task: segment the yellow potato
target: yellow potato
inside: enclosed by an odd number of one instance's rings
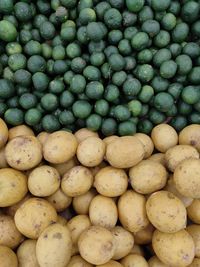
[[[165,159],[167,167],[171,172],[174,172],[179,163],[181,163],[183,160],[192,158],[197,159],[199,159],[199,154],[197,150],[193,147],[188,145],[177,145],[167,150],[166,154],[165,155]]]
[[[166,185],[168,174],[164,166],[160,163],[149,160],[143,160],[138,164],[130,169],[129,171],[129,175],[132,188],[137,192],[143,194],[147,194],[152,193],[161,189]]]
[[[4,121],[0,118],[0,148],[2,148],[6,143],[8,139],[8,128]]]
[[[94,186],[98,192],[99,193],[102,195],[109,197],[116,197],[121,195],[126,191],[128,184],[128,177],[125,171],[121,169],[116,168],[109,166],[104,168],[103,168],[96,174],[94,182]]]
[[[198,124],[193,124],[186,127],[180,132],[179,137],[179,144],[184,145],[189,145],[194,146],[200,153],[200,125]]]
[[[70,232],[66,226],[61,225],[57,223],[50,225],[42,232],[37,241],[36,248],[36,256],[40,267],[66,267],[66,266],[70,260],[71,256],[72,247],[72,243],[71,239]]]
[[[61,224],[62,225],[66,225],[67,223],[66,217],[65,219],[63,216],[58,215],[57,218],[57,223]]]
[[[6,159],[9,165],[14,168],[20,170],[28,170],[36,166],[41,162],[42,158],[42,150],[41,145],[36,137],[32,136],[19,136],[9,141],[5,149]]]
[[[82,128],[75,132],[75,134],[74,134],[78,142],[79,143],[88,138],[89,137],[98,137],[98,133],[96,132],[94,132],[86,128]]]
[[[43,153],[45,160],[51,163],[56,164],[64,163],[73,158],[76,152],[77,147],[78,143],[75,137],[72,133],[65,131],[57,131],[49,135],[43,146]]]
[[[167,124],[160,124],[156,126],[155,126],[152,131],[151,134],[151,138],[154,144],[155,148],[159,151],[164,153],[170,148],[174,146],[178,143],[178,136],[174,128]]]
[[[177,189],[182,195],[187,197],[194,198],[200,198],[200,159],[187,159],[183,161],[176,167],[176,168],[174,172],[174,182]]]
[[[185,206],[183,204],[180,199],[176,197],[173,193],[166,191],[158,191],[150,196],[147,201],[146,205],[146,209],[148,217],[151,223],[159,230],[166,233],[174,233],[180,230],[185,228],[186,226],[187,215]]]
[[[187,214],[190,220],[191,220],[195,223],[200,224],[200,199],[194,199],[190,206],[187,207]]]
[[[187,267],[200,267],[200,259],[198,258],[194,258],[193,262]]]
[[[91,227],[83,232],[80,237],[78,241],[78,246],[80,254],[84,260],[85,259],[88,262],[95,265],[98,265],[106,263],[110,260],[111,260],[114,254],[115,250],[114,239],[113,235],[110,231],[105,228],[98,226],[91,226]]]
[[[9,166],[6,159],[5,152],[5,146],[1,148],[0,151],[0,168],[5,168],[9,167]]]
[[[9,248],[5,246],[0,246],[0,261],[1,267],[18,267],[18,260],[16,254]]]
[[[153,247],[154,251],[159,259],[164,263],[171,266],[185,267],[192,263],[193,259],[194,259],[195,251],[194,243],[192,237],[184,230],[179,231],[175,233],[163,233],[158,230],[155,230],[153,235],[152,242]]]
[[[43,146],[47,139],[50,134],[46,132],[42,132],[38,134],[37,137],[38,140],[41,144]]]
[[[111,136],[105,137],[103,140],[106,145],[110,144],[111,142],[119,138],[119,136],[113,135]]]
[[[76,158],[74,156],[73,158],[66,162],[58,164],[51,164],[51,166],[55,168],[56,170],[57,168],[57,170],[62,177],[68,170],[69,170],[79,164],[78,163],[78,162]]]
[[[124,257],[121,261],[122,266],[127,267],[148,267],[148,264],[144,257],[140,255],[132,254],[127,255],[125,258]]]
[[[143,247],[139,245],[135,244],[134,244],[133,248],[131,250],[130,254],[135,254],[140,255],[144,257],[145,254],[144,253]]]
[[[17,255],[19,263],[19,267],[40,267],[36,257],[36,240],[27,239],[20,245],[17,251]]]
[[[22,172],[15,170],[11,168],[2,168],[4,169],[0,169],[0,207],[7,207],[15,204],[21,200],[23,199],[23,198],[26,194],[28,190],[27,183],[27,178]]]
[[[93,183],[93,176],[90,170],[87,168],[83,166],[75,166],[65,173],[65,174],[62,179],[61,183],[61,187],[64,193],[68,196],[73,197],[78,196],[84,194],[88,191],[89,191]]]
[[[165,156],[165,154],[163,153],[156,153],[152,155],[147,159],[150,160],[157,162],[161,164],[165,167],[166,167]]]
[[[118,214],[117,207],[113,199],[100,195],[96,195],[92,200],[90,204],[89,211],[89,217],[91,221],[92,224],[96,226],[101,226],[107,228],[112,228],[116,225],[118,218]]]
[[[111,166],[118,168],[129,168],[135,165],[140,162],[143,158],[145,153],[143,144],[139,141],[139,139],[133,136],[125,136],[117,139],[107,145],[106,154],[106,158]]]
[[[47,201],[51,203],[51,205],[55,208],[57,212],[60,212],[64,210],[69,207],[72,201],[72,198],[63,193],[63,191],[59,188],[55,193],[47,197],[46,198]]]
[[[16,226],[21,233],[27,237],[33,239],[37,239],[43,230],[50,224],[57,221],[57,215],[56,211],[50,203],[43,199],[37,198],[30,198],[23,204],[22,204],[16,212],[14,218]]]
[[[150,267],[170,267],[170,266],[163,263],[155,256],[154,256],[150,258],[148,262],[149,266]]]
[[[104,264],[96,266],[97,267],[123,267],[119,262],[112,260]]]
[[[67,266],[65,267],[93,267],[95,266],[87,262],[79,255],[76,255],[72,257],[69,262]]]
[[[81,195],[73,198],[72,203],[73,207],[77,214],[81,214],[85,215],[89,213],[89,207],[92,200],[97,194],[96,190],[93,188],[92,187],[89,191],[84,194]]]
[[[5,209],[5,213],[10,216],[14,217],[15,214],[17,210],[24,202],[30,198],[31,198],[31,195],[28,193],[27,193],[24,198],[15,204],[6,208]]]
[[[98,137],[88,137],[88,138],[79,143],[77,150],[77,157],[80,163],[85,166],[89,167],[93,167],[99,165],[103,160],[105,153],[106,146],[104,142]]]
[[[154,145],[150,137],[147,135],[143,133],[136,133],[134,136],[140,140],[144,147],[145,154],[144,155],[144,159],[145,159],[149,158],[152,154],[154,150]]]
[[[41,197],[45,197],[49,196],[53,194],[59,189],[60,185],[60,176],[58,172],[55,168],[52,167],[47,165],[42,165],[44,166],[40,166],[32,170],[33,171],[29,174],[28,181],[28,187],[30,192],[35,196]]]
[[[151,242],[153,233],[155,229],[152,224],[149,224],[146,228],[134,234],[134,239],[136,244],[143,245],[150,244]]]
[[[134,239],[133,235],[122,227],[121,226],[117,226],[110,230],[114,237],[115,248],[115,252],[113,258],[114,260],[118,260],[124,257],[129,254],[134,244]]]
[[[14,137],[23,136],[35,136],[35,135],[32,129],[29,127],[25,125],[20,125],[13,127],[9,129],[8,134],[8,139],[10,140],[16,138]]]
[[[186,229],[188,233],[192,236],[195,246],[195,257],[196,257],[200,258],[200,225],[198,225],[192,224],[194,225],[189,225]]]

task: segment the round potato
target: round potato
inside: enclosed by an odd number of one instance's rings
[[[113,199],[100,195],[96,195],[92,200],[90,204],[89,211],[89,217],[91,221],[92,224],[96,226],[101,226],[107,228],[112,228],[116,225],[118,218],[118,214],[117,207]]]
[[[35,135],[32,129],[29,127],[25,125],[20,125],[13,127],[9,129],[8,134],[8,139],[10,140],[16,138],[14,137],[23,136],[35,136]]]
[[[150,267],[170,267],[170,266],[163,263],[155,256],[154,256],[150,258],[148,262],[149,266]]]
[[[93,267],[95,266],[87,262],[79,255],[76,255],[72,257],[71,258],[67,266],[68,267]]]
[[[186,127],[180,132],[179,137],[179,144],[184,145],[189,145],[194,146],[200,153],[200,125],[198,124],[192,124]]]
[[[121,195],[126,191],[128,184],[128,177],[125,171],[123,170],[109,166],[104,168],[103,168],[96,174],[94,182],[94,186],[98,192],[102,195],[109,197],[117,197]]]
[[[36,137],[32,136],[18,136],[8,142],[8,143],[5,150],[6,158],[7,161],[10,166],[18,170],[28,170],[36,166],[41,162],[42,158],[42,150],[41,145]]]
[[[51,205],[55,208],[57,212],[60,212],[64,210],[69,207],[72,201],[72,198],[63,193],[63,191],[59,188],[55,193],[47,197],[46,198],[47,201],[51,203]]]
[[[134,234],[134,239],[136,244],[141,245],[146,245],[151,243],[153,233],[155,229],[152,224],[149,224],[146,228]]]
[[[188,233],[192,236],[195,246],[195,257],[200,258],[200,225],[198,225],[192,224],[194,225],[189,225],[186,229]]]
[[[0,118],[0,148],[2,148],[6,143],[8,139],[8,128],[5,122]]]
[[[23,198],[26,194],[28,190],[27,183],[27,178],[22,172],[15,170],[11,168],[2,168],[4,169],[0,169],[0,207],[7,207],[15,204],[21,200],[23,199]]]
[[[144,257],[140,255],[134,254],[130,254],[128,255],[121,260],[121,262],[122,266],[127,267],[148,267],[148,264]]]
[[[187,231],[183,230],[177,232],[172,234],[168,233],[163,233],[158,230],[155,230],[153,235],[152,242],[153,247],[154,251],[159,259],[164,263],[168,265],[173,266],[185,267],[192,263],[195,253],[195,248],[194,243],[192,238],[188,233]]]
[[[47,139],[43,145],[43,153],[45,160],[51,163],[56,164],[64,163],[73,158],[76,152],[77,147],[78,143],[75,137],[72,133],[65,131],[57,131],[49,135]]]
[[[5,168],[9,167],[8,163],[7,162],[5,154],[5,147],[2,147],[0,150],[0,168]]]
[[[57,218],[57,223],[58,223],[64,226],[65,224],[66,226],[67,222],[66,218],[65,218],[62,216],[58,215]]]
[[[74,167],[78,165],[78,162],[76,158],[74,156],[73,158],[69,160],[66,162],[58,164],[51,164],[51,166],[55,168],[59,173],[62,176],[69,170]]]
[[[165,155],[165,159],[167,167],[171,172],[174,172],[179,163],[181,163],[183,160],[192,158],[195,159],[199,159],[199,154],[197,150],[193,147],[188,145],[177,145],[167,150],[166,154]]]
[[[19,247],[17,251],[17,255],[20,267],[40,267],[36,257],[36,240],[35,240],[27,239],[29,240],[25,240]]]
[[[146,205],[146,209],[148,217],[151,223],[159,230],[166,233],[174,233],[180,230],[185,228],[186,226],[187,215],[185,206],[183,204],[180,199],[170,192],[166,191],[160,191],[151,195],[148,199]]]
[[[46,165],[41,165],[43,166],[40,166],[31,171],[28,178],[28,188],[32,195],[40,197],[45,197],[49,196],[53,194],[57,191],[60,186],[60,176],[57,170],[54,168],[50,166]]]
[[[163,153],[156,153],[152,155],[147,159],[149,160],[157,162],[161,164],[165,167],[166,167],[165,156],[165,154]]]
[[[129,175],[132,188],[137,192],[143,194],[147,194],[152,193],[161,189],[166,185],[168,174],[164,166],[160,163],[149,160],[143,160],[138,164],[130,169],[129,171]]]
[[[66,267],[71,257],[72,246],[71,235],[70,237],[70,232],[66,226],[61,225],[57,223],[50,225],[42,232],[37,241],[36,246],[36,256],[40,267]]]
[[[119,138],[119,136],[113,135],[111,136],[105,137],[103,140],[106,145],[110,144],[111,142]]]
[[[91,226],[91,227],[84,231],[81,235],[78,241],[78,246],[80,254],[84,260],[85,259],[88,262],[95,265],[98,265],[106,263],[110,260],[111,260],[114,254],[115,249],[114,240],[113,234],[108,230],[105,228],[98,226]]]
[[[80,163],[85,166],[88,167],[93,167],[99,165],[103,160],[105,154],[106,146],[104,142],[98,137],[88,137],[88,138],[79,143],[77,150],[77,157]]]
[[[37,137],[37,138],[41,144],[43,146],[47,139],[50,134],[46,132],[42,132],[38,134]]]
[[[117,168],[129,168],[139,163],[143,158],[145,153],[143,144],[139,141],[139,139],[133,136],[125,136],[117,139],[107,145],[106,154],[106,158],[110,165]]]
[[[135,233],[145,228],[149,223],[146,212],[146,200],[144,196],[131,190],[127,190],[119,199],[118,204],[119,219],[124,228],[131,232]]]
[[[193,262],[187,267],[200,267],[200,259],[198,258],[194,258]]]
[[[98,133],[96,132],[94,132],[86,128],[83,128],[79,129],[79,130],[74,133],[76,134],[74,134],[78,142],[79,143],[88,138],[89,137],[98,137]]]
[[[134,245],[131,250],[130,254],[135,254],[140,255],[144,257],[145,254],[142,246],[135,244]]]
[[[200,198],[200,159],[187,159],[183,161],[176,167],[174,174],[174,182],[177,189],[182,195],[187,197],[194,198]]]
[[[178,141],[178,136],[174,128],[167,124],[160,124],[156,126],[155,126],[152,131],[151,134],[151,138],[153,142],[156,149],[161,152],[165,153],[168,149],[177,145]]]
[[[3,246],[0,245],[0,259],[1,267],[18,267],[18,260],[16,255],[9,247]]]
[[[73,197],[81,195],[86,193],[91,187],[93,183],[93,176],[90,170],[87,168],[83,166],[75,166],[65,173],[65,174],[62,179],[61,183],[61,187],[64,193],[68,196]]]
[[[200,224],[200,199],[194,199],[190,206],[187,207],[187,214],[190,220],[191,220],[195,223]]]
[[[50,224],[57,221],[57,215],[56,211],[50,203],[43,199],[37,198],[30,198],[23,204],[22,204],[16,212],[14,218],[16,226],[21,233],[27,237],[33,239],[37,239],[43,230]]]
[[[117,226],[112,229],[111,230],[112,233],[114,237],[115,248],[115,252],[113,258],[114,260],[118,260],[124,257],[129,254],[134,244],[134,239],[133,235],[122,227],[121,226]]]
[[[100,265],[97,266],[99,267],[123,267],[119,262],[112,260],[110,260],[110,261],[104,264]]]
[[[154,150],[154,145],[150,137],[147,135],[143,133],[136,133],[134,136],[140,140],[144,147],[145,154],[144,155],[144,159],[145,159],[149,158],[152,154]]]
[[[5,208],[5,210],[4,210],[7,215],[14,217],[15,214],[18,208],[25,202],[32,197],[29,193],[27,193],[24,198],[15,204],[11,206]]]
[[[92,187],[89,191],[84,194],[81,195],[73,198],[72,203],[73,207],[77,214],[81,214],[85,215],[89,213],[89,207],[92,200],[97,194],[96,190],[93,188]]]

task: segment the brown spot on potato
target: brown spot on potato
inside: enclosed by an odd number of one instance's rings
[[[48,238],[48,234],[45,234],[43,238],[46,239]]]
[[[53,238],[58,239],[62,239],[62,234],[58,232],[59,233],[55,233],[53,236]]]

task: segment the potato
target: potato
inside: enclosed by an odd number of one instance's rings
[[[198,124],[191,124],[183,129],[179,134],[179,144],[184,145],[189,145],[194,146],[200,153],[200,125]]]
[[[109,197],[116,197],[121,195],[126,191],[128,184],[128,177],[126,173],[123,169],[114,168],[114,167],[109,166],[104,168],[103,168],[96,174],[94,182],[94,186],[98,192],[102,195]]]
[[[187,207],[187,214],[190,220],[191,220],[195,223],[200,224],[200,199],[194,199],[190,206]]]
[[[64,226],[65,224],[66,226],[67,222],[66,218],[65,218],[62,216],[58,215],[57,218],[57,223],[58,223]]]
[[[140,255],[132,254],[127,255],[125,258],[124,257],[121,261],[121,264],[125,267],[148,267],[148,264],[144,257]]]
[[[16,254],[9,248],[5,246],[1,246],[0,244],[0,261],[1,267],[18,267],[18,260]]]
[[[151,223],[159,230],[166,233],[174,233],[186,227],[186,223],[187,217],[186,209],[180,199],[178,198],[173,194],[167,191],[160,191],[151,195],[148,199],[146,205],[146,209],[148,217]]]
[[[125,136],[117,139],[107,145],[106,154],[106,158],[111,166],[118,168],[129,168],[135,165],[140,162],[143,158],[145,153],[143,144],[139,141],[139,139],[133,136]]]
[[[35,240],[27,239],[29,240],[25,240],[19,247],[17,251],[17,255],[20,267],[40,267],[36,257],[36,240]]]
[[[75,166],[65,173],[65,174],[62,179],[61,183],[61,187],[64,193],[68,196],[73,197],[81,195],[86,193],[91,187],[93,183],[93,176],[90,170],[87,168],[83,166]]]
[[[177,189],[182,195],[191,198],[200,198],[200,159],[187,159],[183,161],[176,167],[176,168],[174,172],[174,182]]]
[[[134,239],[136,244],[142,245],[146,245],[150,243],[151,243],[153,233],[155,228],[154,228],[152,224],[149,224],[146,228],[134,234]]]
[[[150,267],[170,267],[170,266],[163,263],[155,256],[154,256],[150,258],[148,262],[149,266]]]
[[[46,132],[40,132],[37,136],[38,141],[40,142],[42,146],[43,146],[47,139],[50,134]]]
[[[147,159],[150,160],[157,162],[161,164],[165,167],[166,167],[165,156],[165,154],[163,153],[156,153],[152,155]]]
[[[167,124],[158,124],[160,125],[155,126],[152,131],[151,134],[151,138],[154,144],[155,148],[159,151],[164,153],[170,148],[175,146],[178,142],[178,136],[174,128]]]
[[[79,143],[88,138],[89,137],[98,137],[98,133],[96,132],[94,132],[86,128],[82,128],[75,132],[75,134],[74,134],[78,142]]]
[[[103,140],[106,145],[110,144],[111,142],[119,138],[119,136],[113,135],[111,136],[105,137]]]
[[[42,231],[50,224],[57,221],[57,214],[55,209],[46,200],[38,198],[30,198],[23,204],[22,204],[16,212],[14,218],[16,226],[20,232],[24,235],[29,238],[34,239],[38,238]]]
[[[43,153],[45,160],[51,163],[56,164],[64,163],[73,158],[76,152],[77,147],[78,143],[75,137],[72,133],[65,131],[57,131],[49,135],[43,146]]]
[[[168,149],[165,155],[165,159],[167,168],[172,172],[174,172],[179,163],[181,163],[183,160],[192,158],[197,159],[199,159],[199,154],[197,150],[193,147],[188,145],[177,145],[172,148]]]
[[[114,255],[115,250],[114,239],[113,235],[110,231],[105,228],[98,226],[91,226],[91,227],[84,231],[81,235],[78,241],[78,246],[80,254],[84,260],[85,259],[88,262],[95,265],[98,265],[106,263],[110,260],[111,260]]]
[[[20,136],[16,137],[8,142],[8,143],[5,150],[6,159],[9,165],[14,168],[18,170],[28,170],[36,166],[41,162],[42,158],[42,150],[41,145],[35,136]]]
[[[101,226],[107,228],[112,228],[116,225],[118,218],[118,214],[117,207],[113,199],[100,195],[96,195],[92,200],[90,204],[89,211],[89,217],[91,221],[92,224],[96,226]]]
[[[73,158],[69,160],[66,162],[58,164],[51,164],[51,166],[55,168],[59,173],[62,176],[69,170],[79,164],[78,163],[78,162],[76,158],[74,156]]]
[[[124,228],[129,231],[135,233],[145,228],[149,223],[146,212],[146,200],[144,196],[131,190],[127,190],[119,199],[118,204],[119,219]]]
[[[196,257],[200,258],[200,225],[198,225],[192,224],[194,225],[189,225],[186,229],[188,233],[192,236],[195,246],[195,257]]]
[[[194,258],[193,262],[187,267],[200,267],[200,259],[198,258]]]
[[[182,201],[185,207],[186,207],[190,206],[193,200],[192,198],[186,197],[179,193],[176,188],[174,182],[173,176],[172,174],[168,180],[167,184],[165,188],[166,191],[168,191],[172,193]]]
[[[193,261],[195,253],[195,248],[194,243],[192,238],[188,233],[187,231],[183,230],[181,230],[175,233],[163,233],[158,230],[155,230],[153,235],[152,242],[153,248],[158,258],[164,263],[171,266],[185,267],[189,265]]]
[[[80,163],[85,166],[88,167],[93,167],[99,165],[103,160],[105,153],[106,146],[104,142],[98,137],[88,137],[88,138],[80,142],[77,149],[77,157]]]
[[[55,208],[57,212],[60,212],[64,210],[69,207],[72,201],[72,198],[63,193],[63,191],[59,188],[55,193],[47,197],[46,198],[47,201],[51,203],[51,205]]]
[[[42,232],[37,241],[36,246],[36,256],[40,267],[66,267],[71,257],[72,243],[71,239],[70,232],[66,226],[61,225],[57,223],[49,225],[43,232]]]
[[[119,262],[112,260],[104,264],[96,266],[99,267],[123,267]]]
[[[144,155],[144,159],[145,159],[149,158],[152,154],[154,150],[154,145],[150,137],[147,135],[143,133],[136,133],[134,136],[140,140],[144,147],[145,154]]]
[[[0,148],[2,148],[6,143],[8,139],[8,129],[6,124],[0,117]]]
[[[43,165],[36,168],[29,174],[28,181],[28,187],[30,192],[35,196],[41,197],[45,197],[49,196],[53,194],[59,189],[60,185],[60,176],[58,172],[55,168],[52,167],[47,165]]]
[[[149,160],[143,160],[135,166],[130,169],[129,171],[129,175],[132,188],[137,192],[143,194],[147,194],[152,193],[161,189],[164,187],[167,181],[168,174],[164,166],[160,163]]]
[[[24,198],[15,204],[11,206],[5,208],[5,210],[4,210],[7,215],[14,217],[15,214],[17,210],[24,202],[30,198],[31,198],[31,195],[28,193],[27,193]]]
[[[32,129],[26,125],[19,125],[14,127],[13,127],[9,129],[8,134],[8,139],[11,140],[19,136],[35,136],[35,135]]]
[[[73,207],[77,214],[88,214],[89,212],[89,207],[92,200],[97,194],[96,190],[93,188],[92,187],[89,191],[84,194],[81,195],[73,198],[72,203]]]
[[[113,258],[114,260],[118,260],[124,257],[129,254],[134,244],[134,239],[133,235],[122,227],[121,226],[117,226],[110,230],[114,237],[115,248],[115,252]]]
[[[4,169],[0,169],[0,185],[1,183],[0,190],[0,207],[7,207],[15,204],[21,200],[23,199],[23,198],[26,194],[28,190],[27,183],[27,178],[22,172],[15,170],[11,168],[2,168]]]
[[[6,159],[5,152],[5,146],[1,148],[0,151],[0,168],[5,168],[9,167],[9,166]]]
[[[65,267],[93,267],[95,266],[87,262],[79,255],[76,255],[72,257],[69,262],[67,266]]]
[[[135,244],[134,245],[131,250],[130,253],[131,254],[135,254],[139,255],[144,256],[144,251],[142,246]]]

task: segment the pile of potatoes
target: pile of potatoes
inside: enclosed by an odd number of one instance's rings
[[[14,127],[9,130],[3,120],[0,120],[0,267],[7,267],[156,267],[200,267],[200,161],[199,157],[200,147],[200,125],[191,125],[182,130],[179,135],[172,127],[166,124],[160,124],[153,129],[150,137],[144,134],[138,133],[133,136],[118,137],[112,136],[102,139],[97,134],[83,128],[74,134],[66,131],[58,131],[51,134],[43,132],[36,137],[31,129],[24,125]]]

